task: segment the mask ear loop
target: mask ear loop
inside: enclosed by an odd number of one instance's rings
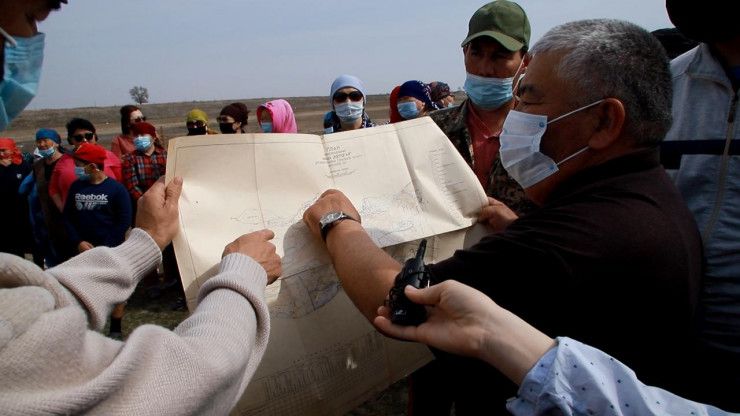
[[[526,73],[526,69],[531,58],[531,55],[525,54],[521,61],[517,70],[514,75],[514,82],[512,90],[512,94],[516,103],[513,104],[517,105],[520,100],[518,92],[518,88],[520,83],[522,79]],[[524,64],[526,60],[526,65]]]
[[[7,40],[14,48],[17,47],[17,41],[3,29],[0,26],[0,35],[1,35],[7,39]]]

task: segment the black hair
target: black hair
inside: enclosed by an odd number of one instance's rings
[[[66,125],[68,137],[72,135],[75,131],[79,129],[88,130],[96,134],[96,130],[93,124],[88,120],[80,118],[72,118]]]
[[[134,105],[125,105],[120,108],[120,115],[121,117],[120,122],[121,126],[121,130],[124,135],[130,135],[130,114],[136,111],[140,111],[140,108]]]

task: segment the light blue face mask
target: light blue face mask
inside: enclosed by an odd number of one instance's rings
[[[363,101],[353,102],[348,100],[341,104],[335,104],[335,112],[341,121],[347,123],[353,122],[359,119],[362,115],[364,108]]]
[[[272,133],[272,129],[273,127],[272,122],[261,122],[260,126],[263,132],[266,133]]]
[[[29,103],[36,94],[41,73],[45,36],[42,32],[30,38],[14,38],[1,31],[0,35],[5,36],[4,60],[4,76],[0,86],[0,131],[5,130],[9,124]]]
[[[476,106],[486,110],[492,110],[500,107],[513,99],[513,77],[509,78],[491,78],[478,76],[473,74],[467,73],[464,89],[470,99]]]
[[[416,105],[416,102],[412,101],[407,101],[409,102],[398,103],[397,106],[398,111],[401,116],[402,117],[407,120],[413,119],[417,117],[419,113],[419,111]]]
[[[134,145],[137,151],[145,151],[150,147],[152,143],[151,136],[147,135],[140,135],[142,136],[137,136],[134,140]]]
[[[44,159],[46,159],[50,158],[55,154],[56,150],[53,146],[51,148],[40,150],[42,149],[38,149],[38,152],[40,156]]]
[[[74,172],[78,179],[83,180],[89,180],[91,175],[85,172],[85,168],[80,166],[75,166]]]

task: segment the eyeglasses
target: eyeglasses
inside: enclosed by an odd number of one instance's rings
[[[138,123],[146,121],[148,119],[144,116],[140,116],[142,117],[138,117],[131,120],[131,122],[136,123]]]
[[[86,132],[88,133],[83,133],[75,135],[72,135],[71,138],[75,141],[79,142],[92,140],[94,137],[94,133],[90,132]]]
[[[348,93],[342,92],[337,92],[333,97],[334,102],[345,102],[348,98],[354,102],[361,101],[363,98],[363,94],[359,91],[353,91]]]

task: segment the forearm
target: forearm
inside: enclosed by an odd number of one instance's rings
[[[361,225],[355,221],[345,220],[336,224],[329,232],[327,238],[327,248],[331,256],[335,269],[345,291],[355,305],[371,323],[377,314],[377,310],[384,302],[396,276],[401,269],[401,264],[387,254],[374,243]]]
[[[507,404],[507,409],[515,415],[574,414],[591,410],[598,414],[601,409],[607,409],[612,414],[622,414],[655,415],[659,414],[706,415],[730,415],[714,407],[688,400],[656,387],[647,386],[638,380],[634,372],[622,363],[599,350],[569,338],[558,338],[558,343],[555,349],[547,353],[526,376],[518,392],[518,397]]]
[[[46,270],[74,294],[89,316],[91,327],[101,331],[108,316],[115,305],[128,299],[141,279],[161,261],[161,253],[157,245],[146,232],[135,228],[124,243],[115,248],[97,247],[87,251],[57,266]]]
[[[547,351],[556,345],[555,341],[520,318],[507,310],[495,305],[487,321],[488,327],[484,328],[485,334],[481,352],[479,358],[495,367],[515,383],[520,385],[528,372]]]
[[[112,413],[146,415],[228,414],[242,395],[265,352],[269,335],[269,314],[264,299],[266,274],[260,265],[248,257],[240,254],[232,254],[222,259],[220,272],[200,288],[200,301],[193,314],[172,331],[153,325],[144,325],[134,330],[125,343],[106,360],[106,367],[97,371],[91,385],[100,386],[99,402],[95,406],[96,413],[107,414]],[[90,348],[97,353],[112,341],[104,340],[107,344]],[[77,406],[64,413],[82,413]]]
[[[62,200],[61,196],[58,194],[51,194],[50,197],[52,201],[56,207],[59,211],[60,212],[62,212],[64,207],[63,208]]]

